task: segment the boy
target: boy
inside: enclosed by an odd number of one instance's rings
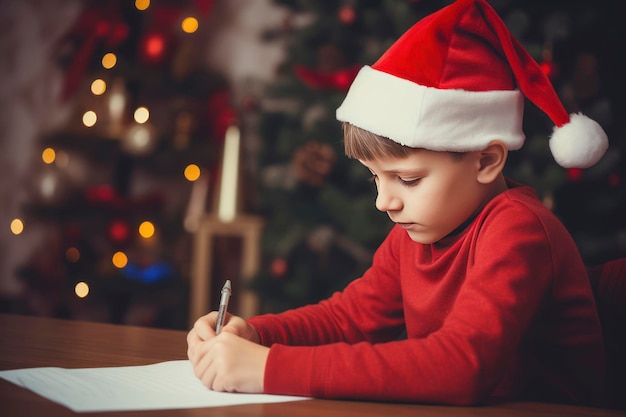
[[[525,399],[601,405],[604,368],[602,333],[585,267],[569,234],[551,212],[542,205],[532,190],[505,178],[502,173],[509,150],[521,148],[524,138],[521,128],[524,95],[532,101],[558,125],[550,141],[552,153],[560,165],[585,167],[599,161],[607,146],[606,136],[598,124],[581,115],[568,115],[539,66],[513,38],[493,9],[483,0],[459,0],[415,24],[371,67],[362,68],[336,115],[344,123],[345,153],[370,169],[378,191],[375,205],[397,224],[375,254],[371,268],[342,291],[319,303],[275,315],[264,315],[246,320],[231,316],[219,337],[215,335],[215,311],[199,319],[188,335],[188,354],[195,372],[205,385],[216,390],[302,395],[318,397],[458,404],[478,404],[501,400]]]

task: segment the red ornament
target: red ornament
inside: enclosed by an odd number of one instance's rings
[[[567,170],[567,175],[571,181],[578,181],[580,180],[582,176],[583,170],[579,168],[571,168]]]
[[[620,184],[620,177],[618,174],[614,173],[610,175],[609,176],[608,181],[610,186],[614,188],[618,187]]]
[[[111,240],[117,243],[121,243],[125,242],[129,239],[130,235],[130,227],[128,223],[122,220],[113,220],[109,225],[108,233]]]
[[[196,8],[199,12],[202,17],[207,17],[212,11],[214,7],[214,0],[194,0],[194,3]]]
[[[86,189],[85,193],[85,197],[87,201],[94,204],[101,203],[111,203],[116,197],[116,192],[111,185],[108,184],[92,186]]]
[[[231,103],[230,91],[226,90],[219,90],[209,97],[207,105],[210,127],[212,132],[212,136],[217,143],[223,143],[226,131],[228,127],[236,123],[237,117],[235,110]]]
[[[339,10],[338,14],[339,20],[343,23],[348,25],[353,23],[356,19],[356,15],[355,11],[353,7],[349,5],[343,5]]]
[[[71,58],[65,77],[61,97],[65,99],[71,96],[81,84],[83,75],[98,45],[102,45],[108,49],[113,49],[119,46],[128,37],[130,30],[128,26],[123,20],[120,10],[119,2],[92,2],[96,7],[87,7],[81,12],[73,26],[66,35],[63,41],[76,43],[76,51]]]
[[[139,51],[142,62],[147,65],[156,65],[164,62],[170,51],[171,46],[168,38],[162,31],[152,31],[145,34],[145,36],[140,40],[139,47]]]
[[[286,274],[288,267],[286,260],[282,258],[277,258],[272,261],[271,266],[271,272],[274,277],[279,278],[283,277]]]

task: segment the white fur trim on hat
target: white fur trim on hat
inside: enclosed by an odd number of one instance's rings
[[[427,87],[366,66],[361,69],[342,104],[336,111],[337,120],[349,123],[378,135],[388,138],[406,146],[441,151],[452,151],[463,152],[483,149],[493,140],[502,140],[511,151],[521,148],[525,139],[522,128],[524,97],[518,90],[492,91],[482,91],[478,92],[454,89],[449,90]]]
[[[563,167],[568,168],[586,168],[592,166],[601,159],[608,147],[608,139],[606,134],[600,125],[595,121],[582,114],[571,114],[569,123],[559,127],[555,127],[549,142],[550,148],[553,156],[557,163]]]

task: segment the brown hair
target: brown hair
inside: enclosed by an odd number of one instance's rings
[[[386,137],[380,136],[346,122],[343,122],[344,144],[345,155],[350,158],[366,161],[388,157],[397,158],[403,158],[420,149],[402,145]],[[466,154],[464,152],[443,151],[449,154],[456,160],[460,160]]]
[[[346,122],[343,123],[344,143],[344,148],[346,156],[350,158],[362,160],[371,160],[386,157],[397,157],[399,158],[408,156],[415,149],[410,147],[404,146],[385,137],[380,136]]]

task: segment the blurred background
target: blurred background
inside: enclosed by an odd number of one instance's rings
[[[375,192],[363,167],[343,157],[340,126],[333,116],[360,66],[373,63],[399,35],[422,17],[450,3],[442,0],[113,0],[0,0],[0,312],[185,329],[198,314],[215,308],[224,279],[234,281],[233,312],[245,315],[279,311],[320,300],[361,274],[392,224],[374,208]],[[600,123],[609,135],[610,149],[598,165],[586,170],[564,169],[555,164],[547,148],[552,122],[528,102],[524,124],[527,140],[523,150],[511,152],[506,174],[535,187],[545,204],[557,214],[572,233],[588,266],[626,255],[625,96],[623,47],[626,29],[616,1],[583,1],[491,0],[491,4],[544,69],[570,112],[582,111]]]

